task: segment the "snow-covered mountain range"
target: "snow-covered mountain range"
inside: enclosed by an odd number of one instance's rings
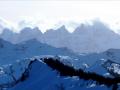
[[[55,30],[53,29],[48,30],[44,33],[42,33],[40,29],[37,27],[29,28],[31,27],[25,27],[18,33],[13,32],[11,29],[7,28],[3,28],[1,35],[0,33],[0,38],[1,38],[7,41],[14,43],[14,44],[19,43],[32,39],[36,39],[41,42],[56,47],[66,47],[71,50],[78,53],[87,53],[100,52],[107,51],[105,50],[113,48],[118,49],[120,49],[120,35],[116,33],[112,30],[106,25],[100,21],[94,21],[93,24],[85,23],[79,25],[74,31],[75,32],[70,33],[67,29],[65,25],[62,26]]]
[[[3,65],[1,64],[5,64],[9,63],[8,64],[20,59],[34,57],[32,56],[47,55],[63,55],[75,57],[78,57],[78,55],[74,53],[70,50],[66,48],[56,48],[52,46],[38,42],[36,39],[29,40],[18,44],[13,44],[7,41],[0,39],[0,64]]]
[[[61,90],[97,90],[95,89],[102,90],[108,90],[106,89],[113,90],[119,90],[120,64],[120,35],[114,32],[108,27],[100,21],[96,21],[92,23],[94,24],[82,24],[75,29],[74,32],[70,33],[67,29],[65,25],[63,25],[57,29],[56,30],[52,29],[48,30],[44,33],[42,33],[40,29],[37,27],[24,27],[19,33],[13,32],[14,31],[10,28],[6,27],[5,26],[4,24],[0,24],[0,32],[1,30],[0,37],[0,89],[5,90]],[[59,64],[50,64],[44,61],[45,58],[49,59],[50,58],[54,59],[55,60],[59,60],[60,64],[64,65],[58,69]],[[63,71],[68,69],[73,70],[73,74],[67,70],[68,74],[66,75],[61,76],[61,72],[60,71],[62,67]],[[97,80],[98,78],[91,77],[89,76],[94,75],[99,78],[103,79],[103,81]],[[90,77],[85,78],[83,74]],[[110,82],[109,83],[105,80],[110,80]],[[67,67],[65,68],[63,70],[63,67]],[[82,74],[79,73],[82,72]]]
[[[41,58],[43,58],[48,57],[46,58],[52,57],[53,59],[57,59],[59,60],[66,65],[72,66],[77,69],[81,68],[82,69],[87,72],[93,72],[103,76],[112,77],[116,76],[115,77],[120,75],[119,72],[120,64],[120,50],[118,49],[110,49],[104,52],[99,53],[83,54],[78,55],[80,54],[75,53],[70,50],[66,48],[56,48],[52,46],[45,44],[41,43],[35,39],[30,40],[17,44],[13,44],[7,41],[5,41],[1,39],[0,42],[0,61],[1,63],[0,74],[1,72],[0,77],[1,77],[0,82],[1,88],[7,88],[11,90],[21,90],[27,89],[32,90],[35,88],[39,90],[40,89],[47,90],[51,88],[53,89],[51,90],[55,90],[58,88],[66,88],[66,90],[80,90],[78,89],[87,90],[93,90],[100,89],[105,90],[113,88],[111,87],[113,86],[109,87],[109,88],[104,85],[98,85],[93,81],[85,81],[76,77],[62,77],[58,75],[57,74],[57,73],[53,71],[41,61],[38,60]],[[31,60],[34,60],[32,59],[37,59],[38,61],[31,65],[32,69],[29,71],[29,75],[27,79],[22,78],[23,81],[21,81],[21,78],[20,78],[26,70]],[[52,81],[50,85],[48,81],[49,80],[51,80],[52,77]],[[57,84],[58,86],[55,85]]]
[[[70,66],[72,65],[72,62],[70,60],[69,63],[65,61],[70,59],[68,58],[70,57],[65,58],[65,56],[44,56],[37,56],[37,57],[22,59],[24,60],[17,61],[12,64],[7,65],[3,65],[0,70],[0,81],[1,89],[10,90],[27,90],[25,89],[34,90],[55,90],[81,90],[79,89],[86,90],[107,90],[114,90],[112,85],[108,86],[105,85],[107,84],[103,84],[101,85],[97,83],[99,80],[97,81],[93,79],[89,80],[85,79],[81,77],[80,78],[77,76],[61,76],[59,71],[53,69],[54,66],[57,70],[58,65],[56,66],[57,62],[56,64],[52,64],[54,63],[52,60],[58,60],[62,63],[67,67],[66,65]],[[101,61],[101,64],[100,62],[98,63],[97,61],[96,65],[91,66],[83,70],[87,73],[87,72],[91,72],[92,75],[92,72],[97,73],[94,75],[103,75],[100,77],[108,77],[108,79],[112,79],[113,76],[111,76],[112,74],[110,73],[112,70],[113,74],[116,74],[116,70],[119,70],[120,68],[120,64],[108,60],[106,61]],[[43,60],[48,59],[51,63],[51,65],[46,61]],[[108,63],[111,64],[115,64],[111,66],[109,66]],[[109,68],[110,70],[110,72],[106,70]],[[118,73],[117,76],[120,76],[120,73]],[[74,65],[71,67],[75,67],[75,65]],[[52,68],[51,66],[52,65],[53,67]],[[63,70],[65,69],[66,71],[65,67]],[[63,68],[62,66],[61,69]],[[117,89],[119,90],[119,88]],[[71,65],[70,64],[71,62]]]

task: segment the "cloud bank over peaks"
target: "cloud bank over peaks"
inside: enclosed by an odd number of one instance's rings
[[[88,20],[80,21],[65,20],[57,21],[53,20],[49,21],[51,20],[46,21],[48,20],[38,20],[34,19],[36,20],[32,19],[24,19],[18,22],[10,22],[6,20],[2,19],[0,19],[0,28],[3,29],[3,27],[8,28],[14,32],[18,32],[17,33],[19,32],[26,27],[29,27],[33,29],[34,27],[38,27],[41,31],[43,33],[50,29],[52,29],[56,30],[62,26],[65,25],[66,29],[71,33],[79,26],[82,24],[89,25],[94,25],[92,24],[96,22],[94,21],[97,21],[105,24],[106,26],[106,23],[105,23],[99,19]],[[114,29],[113,31],[115,31]]]

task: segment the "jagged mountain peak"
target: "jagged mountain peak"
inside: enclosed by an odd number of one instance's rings
[[[81,24],[74,30],[73,34],[79,34],[86,33],[87,35],[88,30],[90,33],[91,29],[91,26],[89,25],[87,25],[83,23]]]
[[[82,23],[77,27],[73,33],[86,32],[86,31],[89,32],[87,31],[92,32],[99,31],[97,32],[104,31],[108,31],[106,30],[110,31],[108,30],[112,31],[107,25],[100,21],[94,20],[91,25],[91,23]]]
[[[76,29],[73,33],[71,33],[66,29],[65,25],[63,25],[55,30],[53,29],[48,30],[44,33],[41,32],[38,27],[30,28],[32,27],[27,27],[27,26],[21,30],[21,32],[16,34],[8,31],[4,31],[2,35],[1,33],[1,36],[3,39],[16,44],[16,43],[20,43],[24,41],[26,41],[32,39],[36,39],[41,42],[44,43],[46,43],[53,46],[58,47],[66,47],[74,51],[74,52],[83,53],[101,52],[108,50],[106,49],[114,48],[119,49],[120,47],[120,36],[116,33],[114,32],[103,23],[99,21],[94,21],[93,24],[85,23],[82,24],[78,27]]]
[[[50,33],[54,35],[54,34],[59,33],[69,33],[65,25],[60,26],[59,28],[55,29],[51,29],[47,30],[44,34]]]
[[[91,26],[95,27],[99,27],[101,30],[104,29],[110,29],[107,24],[106,24],[99,20],[95,20],[93,21]]]
[[[67,30],[65,25],[63,25],[59,27],[58,30]]]
[[[20,32],[21,33],[27,33],[31,32],[32,33],[37,32],[42,33],[38,27],[30,28],[32,27],[27,27],[23,28]]]

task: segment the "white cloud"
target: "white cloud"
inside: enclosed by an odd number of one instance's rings
[[[53,0],[49,1],[26,1],[16,1],[12,0],[10,1],[0,1],[0,16],[5,19],[14,23],[19,22],[22,20],[26,19],[29,21],[33,21],[35,25],[36,24],[40,26],[43,31],[50,27],[54,26],[54,24],[59,22],[61,21],[65,22],[69,21],[78,22],[82,22],[85,20],[90,20],[97,17],[101,19],[103,21],[109,24],[113,27],[112,28],[116,29],[120,28],[119,26],[120,24],[120,11],[119,13],[120,7],[120,1],[83,1],[57,1]]]

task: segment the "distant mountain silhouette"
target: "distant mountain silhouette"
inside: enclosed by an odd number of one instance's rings
[[[56,47],[67,47],[68,43],[69,45],[70,39],[70,34],[64,25],[62,26],[56,30],[51,29],[45,32],[43,36],[42,41],[43,39],[45,44],[46,43]],[[69,49],[70,49],[70,48],[69,47]]]
[[[18,43],[32,39],[36,39],[41,42],[46,44],[51,45],[55,47],[66,47],[74,51],[74,52],[83,53],[101,52],[106,51],[108,49],[112,48],[116,49],[120,49],[120,35],[114,32],[106,25],[100,21],[94,21],[92,25],[90,24],[82,24],[76,28],[74,32],[72,33],[68,32],[68,31],[64,25],[57,29],[56,30],[52,29],[48,30],[44,33],[41,32],[38,27],[33,28],[33,29],[29,27],[24,27],[26,28],[22,29],[20,33],[13,33],[12,30],[6,29],[4,29],[0,36],[3,39],[13,43]]]

